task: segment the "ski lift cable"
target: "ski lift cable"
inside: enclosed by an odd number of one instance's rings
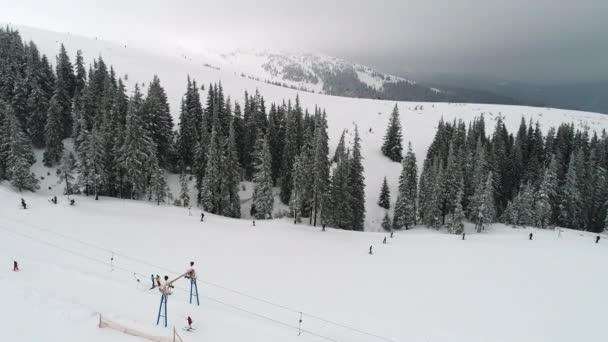
[[[397,342],[388,338],[340,323],[296,309],[245,293],[241,291],[229,288],[222,285],[200,279],[196,280],[202,283],[214,287],[260,302],[298,314],[302,313],[304,316],[328,323],[332,325],[360,333],[361,334],[377,338],[389,342]],[[114,251],[104,247],[59,233],[51,229],[45,228],[19,220],[13,219],[12,220],[39,230],[45,231],[75,242],[110,253],[114,253],[115,256],[119,256],[150,267],[175,274],[180,274],[180,272],[156,265],[141,259],[127,255],[123,253]]]
[[[268,316],[264,315],[230,304],[209,296],[203,295],[200,297],[202,297],[238,311],[244,312],[253,316],[271,321],[277,324],[282,325],[325,340],[334,342],[338,342],[338,340],[319,334],[309,330],[299,328],[290,324],[277,320]],[[110,265],[108,262],[101,260],[67,249],[55,244],[42,240],[20,232],[18,232],[0,225],[0,229],[21,237],[58,249],[75,256],[106,265]],[[132,274],[142,275],[129,269],[118,266],[116,266],[116,269]],[[186,292],[188,291],[185,287],[177,286],[173,287]]]

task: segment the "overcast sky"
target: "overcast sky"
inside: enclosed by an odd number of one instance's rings
[[[473,77],[499,78],[533,82],[568,82],[608,80],[608,0],[374,0],[370,1],[348,0],[163,0],[134,1],[40,0],[0,0],[0,21],[92,36],[123,42],[136,42],[147,45],[170,46],[177,44],[196,50],[208,47],[223,48],[262,46],[277,48],[296,48],[327,53],[369,65],[384,71],[406,75],[410,72],[447,73]]]

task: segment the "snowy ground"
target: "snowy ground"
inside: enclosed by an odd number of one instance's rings
[[[0,268],[0,301],[4,306],[0,313],[3,341],[139,341],[115,331],[96,328],[99,312],[127,326],[158,336],[170,336],[170,330],[154,326],[160,297],[158,292],[148,290],[150,273],[175,275],[185,270],[189,261],[195,260],[200,279],[201,307],[187,305],[186,280],[179,281],[175,294],[169,298],[169,326],[183,327],[187,314],[193,317],[197,330],[191,333],[180,331],[184,341],[325,341],[306,332],[298,337],[297,330],[274,321],[297,327],[300,311],[381,336],[392,341],[553,341],[606,341],[605,316],[608,306],[608,297],[604,296],[608,281],[603,269],[608,261],[608,237],[596,244],[592,235],[566,229],[559,239],[556,232],[532,230],[536,239],[528,241],[528,230],[496,226],[481,234],[469,234],[466,239],[422,228],[396,233],[386,246],[381,243],[385,233],[364,233],[296,226],[285,219],[259,223],[253,228],[249,221],[234,220],[208,215],[204,224],[182,208],[107,198],[95,201],[91,198],[77,197],[77,206],[71,208],[63,196],[55,206],[44,195],[15,193],[3,183],[0,188],[0,259],[4,266]],[[302,328],[336,341],[386,341],[304,315]],[[295,313],[207,284],[213,283],[295,309]],[[21,273],[11,273],[12,259],[20,261]],[[21,195],[29,202],[29,210],[18,209]],[[108,265],[114,251],[114,272]],[[375,254],[366,254],[371,244]]]
[[[215,65],[216,61],[167,48],[148,51],[133,46],[109,42],[93,37],[83,37],[71,34],[52,32],[25,27],[17,27],[25,40],[34,40],[41,52],[47,54],[52,62],[59,49],[60,43],[64,43],[71,56],[75,56],[77,49],[82,49],[87,64],[101,55],[108,64],[112,64],[120,77],[128,76],[129,93],[134,82],[148,83],[156,73],[166,90],[176,125],[180,100],[185,91],[187,75],[193,78],[206,87],[209,83],[221,81],[226,94],[242,103],[244,91],[252,93],[258,88],[268,103],[281,102],[285,99],[295,99],[297,91],[272,85],[242,77],[236,71],[205,66],[205,64]],[[384,211],[376,205],[383,177],[387,177],[391,193],[396,193],[400,164],[392,162],[381,154],[380,149],[387,124],[395,102],[366,99],[345,98],[304,92],[299,92],[302,105],[312,110],[317,105],[327,110],[331,154],[343,129],[348,129],[352,140],[353,126],[357,124],[361,132],[366,182],[366,230],[379,230]],[[498,105],[446,103],[423,103],[399,102],[405,143],[411,141],[420,166],[434,136],[437,123],[441,117],[450,121],[460,117],[467,122],[484,113],[488,132],[492,131],[496,118],[502,115],[509,130],[513,132],[517,129],[522,117],[540,122],[544,131],[563,122],[573,123],[578,127],[598,131],[608,128],[608,115],[556,109]],[[396,201],[396,196],[392,196],[392,201]]]

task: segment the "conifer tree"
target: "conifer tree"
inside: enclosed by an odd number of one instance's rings
[[[165,171],[159,167],[155,167],[153,170],[151,180],[151,191],[158,206],[161,202],[164,203],[168,197],[169,189],[166,180]]]
[[[49,167],[54,165],[61,160],[64,148],[63,143],[63,130],[62,121],[63,109],[60,104],[59,100],[59,95],[55,94],[50,102],[45,129],[45,137],[46,149],[43,156],[44,165]]]
[[[189,207],[190,205],[190,200],[189,189],[188,178],[187,176],[184,172],[182,167],[182,171],[179,176],[180,192],[179,196],[181,203],[184,207]]]
[[[45,129],[47,118],[47,112],[49,104],[48,102],[47,95],[39,84],[35,83],[32,87],[28,100],[28,108],[29,116],[27,120],[27,130],[34,147],[41,148],[45,146]]]
[[[454,211],[453,211],[449,228],[450,233],[455,234],[462,234],[464,230],[464,223],[465,215],[462,204],[462,199],[464,195],[462,188],[458,193],[456,199]]]
[[[361,144],[357,126],[355,126],[355,133],[354,137],[352,157],[349,162],[349,183],[351,204],[350,205],[352,209],[352,230],[364,231],[365,209],[365,191],[364,193],[365,183],[364,172],[362,163]]]
[[[401,162],[402,158],[402,132],[400,120],[399,115],[398,107],[396,104],[392,113],[390,119],[384,139],[382,150],[383,154],[389,158],[393,161],[397,162]]]
[[[153,143],[144,127],[141,117],[141,113],[143,102],[142,95],[136,83],[134,93],[129,102],[124,140],[120,149],[118,161],[124,171],[125,179],[130,186],[130,198],[135,199],[138,194],[144,189],[145,183],[146,167],[150,158],[154,154],[154,150],[152,149]]]
[[[224,172],[225,178],[224,182],[228,198],[227,204],[222,214],[229,217],[240,218],[241,214],[240,199],[239,194],[240,174],[241,174],[239,161],[238,150],[236,139],[236,131],[233,119],[230,124],[227,144],[225,152]]]
[[[253,203],[256,210],[256,219],[265,219],[272,218],[272,213],[274,202],[274,196],[272,190],[272,162],[269,145],[267,137],[259,137],[262,139],[262,143],[257,145],[262,147],[256,151],[256,159],[255,172],[253,180],[254,184]]]
[[[391,231],[392,226],[391,225],[391,219],[388,212],[385,212],[385,214],[383,217],[382,223],[381,224],[382,228],[386,231]]]
[[[326,114],[320,111],[316,114],[315,135],[314,140],[313,163],[312,172],[313,176],[312,193],[312,210],[314,211],[311,223],[316,226],[319,211],[322,211],[323,204],[326,197],[329,185],[329,167],[330,169],[328,140]]]
[[[417,186],[417,172],[416,157],[412,150],[411,143],[408,143],[408,150],[402,164],[402,171],[399,180],[399,185],[393,220],[393,224],[394,228],[399,229],[403,228],[408,229],[411,225],[416,224],[416,200],[418,195]]]
[[[64,194],[69,196],[69,195],[73,194],[73,189],[74,171],[76,168],[76,160],[74,154],[72,152],[64,154],[61,163],[61,176],[58,183],[65,183],[65,189]]]
[[[222,169],[224,165],[224,158],[222,144],[220,141],[221,138],[214,126],[211,136],[211,141],[208,152],[206,169],[202,184],[202,190],[200,196],[202,205],[204,210],[216,214],[222,213],[225,205],[225,194],[223,193],[222,182]]]
[[[293,164],[295,158],[299,153],[299,126],[300,124],[298,114],[295,110],[289,112],[286,121],[286,129],[285,142],[282,159],[283,164],[281,174],[281,187],[280,198],[283,203],[288,204],[291,197],[291,191],[293,182],[292,178]]]
[[[20,191],[26,190],[33,191],[38,190],[38,181],[35,176],[30,170],[31,166],[35,161],[34,156],[30,142],[22,131],[21,126],[10,105],[0,101],[0,119],[3,119],[0,123],[0,168],[2,172],[11,183],[15,187]]]
[[[155,75],[148,88],[148,92],[142,108],[147,118],[146,126],[155,145],[155,148],[160,167],[167,167],[171,159],[172,147],[172,139],[173,121],[169,110],[169,106],[166,93],[160,83],[159,77]]]
[[[351,194],[349,180],[350,167],[349,166],[349,157],[347,151],[343,151],[341,155],[337,156],[337,165],[333,170],[329,190],[328,200],[326,205],[327,209],[323,211],[323,217],[326,222],[332,226],[345,229],[352,230],[352,214],[353,208],[349,205],[345,205],[345,203],[351,203]]]
[[[388,186],[386,177],[384,177],[379,198],[378,203],[379,206],[385,209],[389,209],[390,207],[390,191]]]
[[[560,212],[559,216],[560,224],[569,228],[579,228],[578,225],[580,222],[579,213],[580,215],[580,200],[581,196],[578,188],[577,171],[577,164],[575,156],[573,152],[568,165],[568,170],[565,177],[565,182],[562,188],[561,201],[559,211]]]

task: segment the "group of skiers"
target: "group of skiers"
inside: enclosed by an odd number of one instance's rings
[[[50,202],[56,205],[58,202],[57,196],[53,196],[50,200]],[[27,204],[23,198],[21,198],[21,206],[23,209],[27,209]],[[75,200],[70,198],[69,203],[72,206],[76,205],[75,204]]]

